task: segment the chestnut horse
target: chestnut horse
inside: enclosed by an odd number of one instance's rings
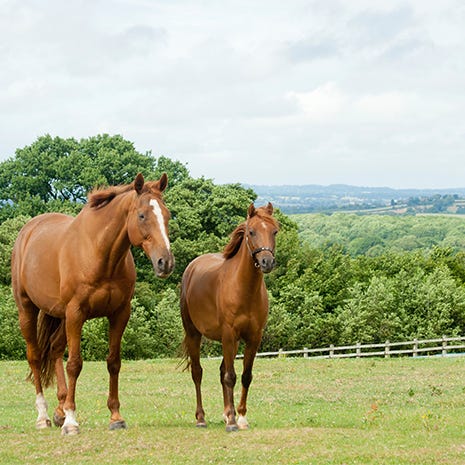
[[[95,191],[89,195],[88,203],[76,217],[54,213],[47,213],[34,218],[23,227],[15,243],[12,256],[12,287],[19,314],[20,327],[27,344],[27,357],[31,371],[29,377],[35,385],[38,415],[36,427],[40,429],[52,426],[42,389],[51,384],[56,373],[58,405],[54,414],[54,423],[62,428],[62,435],[79,434],[79,426],[76,417],[75,397],[76,383],[82,367],[80,348],[82,328],[85,321],[92,318],[106,316],[109,321],[109,352],[107,364],[110,379],[107,405],[111,413],[110,429],[126,428],[126,424],[119,412],[118,381],[121,362],[120,352],[122,335],[129,319],[136,275],[131,245],[141,247],[152,261],[157,277],[169,277],[174,265],[168,237],[169,212],[163,203],[162,194],[167,185],[167,177],[164,173],[158,181],[146,182],[140,173],[132,184]],[[66,369],[68,380],[67,387],[62,358],[67,345],[69,351]]]
[[[223,417],[226,423],[226,432],[249,428],[246,416],[246,404],[248,391],[252,378],[252,369],[255,356],[261,341],[263,331],[268,315],[268,300],[263,273],[268,273],[275,267],[275,237],[278,231],[278,222],[272,217],[273,207],[270,202],[266,207],[255,208],[253,204],[249,206],[247,220],[234,230],[230,241],[221,254],[206,254],[198,257],[190,263],[183,274],[180,300],[182,320],[185,332],[183,346],[195,386],[197,403],[196,415],[197,426],[206,427],[205,414],[203,409],[201,392],[202,368],[200,364],[200,347],[202,335],[212,340],[221,341],[223,354],[223,358],[220,369],[220,378],[223,390],[224,408]],[[245,341],[242,381],[242,394],[237,411],[239,415],[237,421],[233,395],[236,378],[234,363],[240,339]]]

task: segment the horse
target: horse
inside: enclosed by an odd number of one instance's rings
[[[261,341],[268,314],[268,297],[263,275],[272,271],[275,266],[275,238],[280,226],[273,216],[273,206],[269,202],[267,206],[256,208],[251,204],[248,209],[246,221],[242,223],[232,232],[230,241],[221,253],[201,255],[192,261],[184,271],[181,284],[180,305],[184,332],[183,349],[196,391],[196,427],[206,427],[205,414],[202,403],[201,384],[203,370],[200,364],[200,347],[202,337],[221,342],[223,357],[220,369],[220,380],[223,391],[224,408],[223,417],[228,432],[249,427],[246,415],[247,409],[246,405],[248,392],[252,379],[252,369],[256,353]],[[240,340],[245,342],[242,379],[242,392],[240,402],[237,409],[238,417],[236,422],[236,411],[234,405],[234,387],[236,383],[234,364]]]
[[[95,190],[88,195],[88,202],[76,217],[55,213],[45,213],[30,220],[20,231],[13,248],[11,264],[13,293],[18,309],[20,329],[26,342],[26,349],[30,372],[28,378],[35,386],[38,415],[35,426],[39,429],[52,427],[43,390],[52,384],[56,375],[58,405],[53,415],[54,424],[61,428],[62,436],[79,434],[79,425],[76,418],[75,392],[77,380],[82,368],[82,360],[80,348],[82,328],[85,321],[97,317],[107,317],[109,321],[109,353],[107,359],[107,367],[109,374],[109,390],[107,405],[111,413],[109,429],[114,430],[128,427],[119,410],[118,382],[121,363],[121,340],[129,318],[136,277],[135,265],[130,246],[141,247],[152,263],[157,277],[167,278],[175,266],[168,237],[169,212],[161,197],[169,181],[164,173],[159,180],[145,182],[143,175],[139,173],[131,184]],[[68,384],[64,373],[63,357],[67,345],[68,351],[66,369]]]

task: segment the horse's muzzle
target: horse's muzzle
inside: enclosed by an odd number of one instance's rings
[[[262,257],[256,257],[256,262],[263,273],[267,273],[271,272],[274,268],[276,264],[276,262],[274,256],[270,254],[268,254]]]
[[[156,257],[152,259],[153,266],[157,277],[162,278],[166,278],[170,276],[174,268],[175,264],[174,256],[170,253],[160,257],[156,258]]]

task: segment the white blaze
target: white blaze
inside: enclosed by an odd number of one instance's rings
[[[161,233],[167,249],[170,250],[170,245],[165,226],[164,219],[161,208],[157,200],[153,199],[149,202],[157,219],[158,223],[159,224]]]

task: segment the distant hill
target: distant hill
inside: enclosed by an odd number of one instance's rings
[[[243,187],[252,188],[258,195],[257,204],[262,204],[270,201],[286,214],[301,213],[346,211],[373,212],[397,214],[427,212],[436,213],[440,212],[459,213],[465,213],[465,188],[427,189],[395,189],[387,187],[364,187],[339,184],[325,186],[321,185],[247,185]]]

